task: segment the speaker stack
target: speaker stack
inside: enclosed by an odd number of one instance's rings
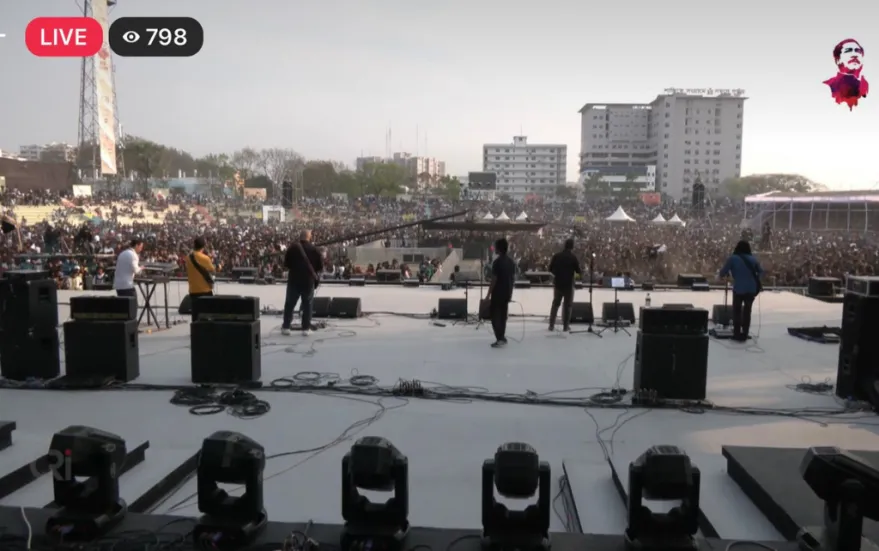
[[[260,305],[258,297],[222,296],[202,297],[192,303],[194,319],[191,325],[191,379],[193,383],[230,384],[257,382],[261,377]]]
[[[658,308],[642,308],[636,346],[633,390],[646,391],[660,399],[679,400],[705,400],[707,388],[707,368],[709,341],[708,336],[708,310],[699,308],[676,309]]]
[[[29,379],[53,379],[60,375],[60,346],[57,328],[58,316],[57,286],[49,271],[6,271],[0,283],[0,356],[0,376],[12,380],[22,381]]]
[[[69,383],[91,381],[93,385],[100,385],[108,381],[128,382],[136,379],[140,376],[137,310],[137,300],[133,297],[101,296],[79,296],[70,298],[70,321],[64,323],[65,381]]]
[[[846,281],[846,291],[843,302],[843,313],[837,377],[835,393],[840,398],[868,401],[879,411],[879,351],[876,335],[879,330],[879,277],[849,276]]]

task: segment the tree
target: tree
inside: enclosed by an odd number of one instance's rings
[[[239,173],[240,177],[246,180],[255,176],[258,167],[260,163],[260,157],[257,151],[251,148],[247,147],[235,152],[231,155],[230,162],[231,166]]]
[[[368,163],[360,174],[362,195],[391,196],[401,193],[407,182],[407,175],[405,170],[401,167],[395,164],[387,163]]]
[[[621,186],[620,191],[617,195],[626,198],[633,198],[638,196],[641,190],[637,181],[638,177],[634,172],[627,172],[625,176],[625,183]]]
[[[310,197],[325,197],[336,191],[339,176],[333,163],[329,161],[310,161],[305,164],[302,172],[303,184],[303,195]]]
[[[139,191],[148,194],[150,181],[159,178],[166,178],[172,172],[173,156],[168,148],[144,139],[134,138],[127,143],[125,150],[125,158],[126,168],[134,172]]]
[[[417,175],[417,186],[420,190],[431,186],[435,181],[435,179],[433,175],[427,172],[423,172]]]
[[[565,185],[558,185],[555,189],[555,198],[562,200],[573,200],[577,198],[577,188]]]
[[[827,189],[803,176],[796,174],[759,174],[725,180],[722,187],[725,194],[733,198],[741,199],[747,196],[775,191],[781,192],[807,193]]]
[[[280,186],[283,181],[295,177],[297,171],[303,167],[304,163],[303,158],[292,149],[280,148],[269,148],[258,151],[258,167],[260,172],[271,180],[276,188]]]
[[[447,200],[455,201],[460,199],[462,185],[461,184],[457,177],[449,176],[444,176],[439,179],[437,189],[438,193]]]
[[[610,191],[610,187],[602,178],[601,174],[597,172],[593,172],[586,177],[583,183],[584,191],[588,194],[605,194]]]

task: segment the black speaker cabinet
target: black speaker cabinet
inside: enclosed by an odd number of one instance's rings
[[[602,319],[606,322],[611,322],[616,320],[627,321],[633,324],[635,323],[635,312],[633,303],[623,302],[606,302],[602,304]]]
[[[660,399],[683,400],[702,400],[706,399],[707,379],[707,367],[709,340],[708,335],[648,335],[639,330],[637,334],[634,374],[633,391],[646,390],[655,391]]]
[[[479,320],[491,320],[491,314],[490,299],[483,299],[480,301],[479,312]],[[465,314],[466,317],[466,311]]]
[[[75,296],[70,298],[70,317],[74,320],[115,321],[128,321],[137,319],[137,299],[133,297],[107,296]]]
[[[573,302],[570,320],[571,324],[588,324],[590,325],[594,323],[594,312],[591,302]]]
[[[354,276],[356,277],[351,277],[348,282],[348,286],[353,286],[362,287],[366,285],[366,281],[364,277],[360,276]]]
[[[191,375],[193,383],[231,384],[260,381],[261,376],[261,356],[260,321],[243,322],[229,321],[196,321],[191,324]]]
[[[258,297],[225,295],[203,296],[191,302],[195,321],[255,321],[259,319],[260,311],[260,302]]]
[[[835,296],[842,286],[842,282],[840,279],[831,277],[810,277],[808,282],[807,295],[811,297],[831,297]]]
[[[37,280],[28,280],[20,278],[13,278],[0,280],[0,306],[2,306],[2,324],[4,331],[23,333],[39,328],[46,330],[56,328],[59,320],[58,314],[57,286],[54,280],[49,279]]]
[[[640,310],[639,325],[640,330],[646,334],[702,335],[708,332],[708,310],[701,308],[685,308],[645,307]]]
[[[732,305],[726,304],[728,305],[713,305],[712,310],[712,322],[717,325],[724,326],[733,326],[733,310]]]
[[[322,297],[314,297],[313,301],[312,316],[314,318],[326,318],[330,317],[330,309],[332,301],[332,297],[320,296]]]
[[[358,318],[362,316],[361,301],[360,297],[334,297],[331,302],[329,308],[329,317],[334,318]]]
[[[402,279],[402,274],[400,270],[388,269],[381,269],[376,271],[376,282],[400,282]]]
[[[139,356],[138,324],[136,320],[118,320],[108,321],[74,320],[63,324],[65,356],[65,369],[67,377],[102,378],[111,377],[118,382],[128,382],[137,379],[140,375]]]
[[[467,302],[465,298],[442,298],[438,300],[437,313],[437,319],[467,319]]]
[[[839,351],[837,378],[835,392],[839,398],[872,401],[874,406],[879,407],[876,401],[879,390],[874,387],[879,378],[879,344],[875,336],[879,333],[879,297],[862,296],[852,293],[848,293],[844,296],[841,337]]]
[[[4,332],[0,333],[0,376],[10,380],[21,381],[33,378],[47,380],[57,378],[60,374],[60,342],[56,327],[24,333],[18,332],[14,333]]]

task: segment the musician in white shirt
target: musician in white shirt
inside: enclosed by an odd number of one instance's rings
[[[116,265],[114,280],[114,288],[118,296],[133,297],[137,300],[134,278],[141,272],[142,268],[139,264],[139,255],[142,251],[144,245],[142,240],[138,239],[133,239],[127,248],[118,255]]]

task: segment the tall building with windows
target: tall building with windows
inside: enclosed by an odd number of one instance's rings
[[[511,196],[542,195],[554,194],[557,187],[566,185],[567,146],[560,144],[529,144],[526,136],[514,136],[512,143],[498,144],[484,144],[483,149],[483,171],[497,173],[497,191]]]
[[[691,197],[693,183],[698,175],[709,192],[717,192],[725,179],[740,177],[744,107],[745,99],[743,90],[670,89],[648,104],[587,104],[580,110],[581,122],[580,177],[605,170],[616,173],[629,167],[635,173],[643,172],[650,165],[656,165],[656,189],[676,199]]]
[[[42,145],[26,145],[20,146],[19,156],[28,161],[59,162],[74,162],[76,158],[76,148],[69,144],[61,142],[53,142],[53,143]]]

